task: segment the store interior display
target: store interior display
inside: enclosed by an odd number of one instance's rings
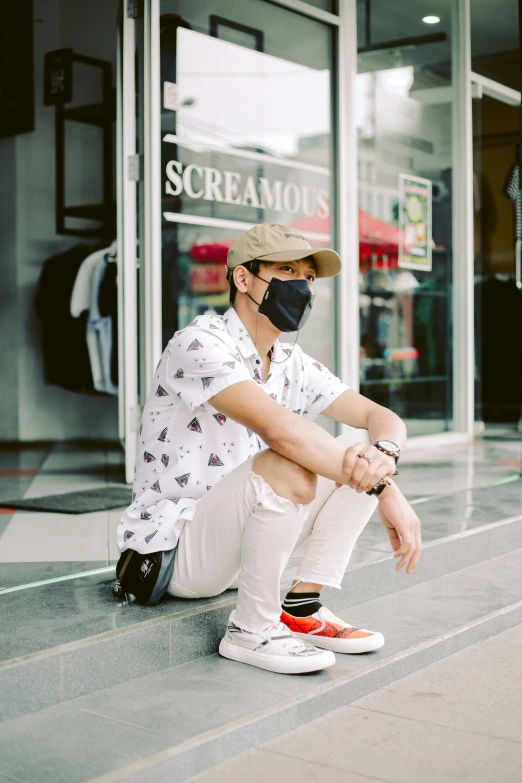
[[[415,435],[427,429],[448,429],[451,413],[451,292],[452,270],[451,239],[451,171],[447,154],[438,158],[440,169],[435,168],[434,151],[441,122],[433,123],[433,107],[424,106],[404,92],[397,96],[387,83],[388,73],[364,72],[358,77],[365,86],[366,108],[376,125],[368,127],[360,149],[359,172],[359,191],[362,208],[359,212],[360,387],[363,394],[392,409],[416,427]],[[414,182],[417,176],[430,183],[429,208],[429,225],[426,203],[418,207],[416,235],[423,236],[429,248],[430,262],[402,265],[401,248],[408,239],[399,221],[401,210],[401,179],[408,175]],[[411,143],[411,136],[406,135],[413,116],[418,132],[425,135],[417,140],[418,151],[406,159],[399,155],[400,148]],[[405,88],[413,85],[415,76],[411,67],[405,70]],[[440,113],[444,122],[449,112],[449,107],[443,107]],[[402,131],[391,134],[388,125],[402,127]],[[385,110],[378,109],[381,103],[385,103]]]
[[[444,383],[447,358],[448,334],[448,299],[451,289],[448,280],[448,252],[442,248],[433,248],[433,274],[427,278],[397,267],[395,258],[374,256],[371,263],[361,270],[360,279],[361,387],[364,393],[383,404],[389,404],[389,397],[399,385],[421,383],[425,384]]]
[[[41,325],[41,345],[45,382],[80,394],[103,394],[118,396],[117,289],[117,245],[114,241],[110,246],[94,250],[86,245],[76,245],[44,262],[36,291],[35,302],[36,313]]]

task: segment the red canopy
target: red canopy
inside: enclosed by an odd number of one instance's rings
[[[376,219],[359,208],[359,239],[361,243],[377,245],[388,245],[392,246],[396,249],[399,243],[399,230],[398,226]]]
[[[372,256],[376,255],[378,259],[384,255],[388,256],[388,263],[396,261],[398,253],[399,235],[399,227],[373,217],[360,208],[358,212],[359,224],[359,253],[361,261],[369,260]],[[232,239],[213,243],[192,245],[190,252],[192,260],[200,262],[211,262],[225,264],[229,247],[232,243]],[[329,236],[330,232],[330,220],[314,216],[301,218],[293,222],[292,226],[306,234]],[[329,244],[330,240],[322,242],[314,238],[312,244]]]

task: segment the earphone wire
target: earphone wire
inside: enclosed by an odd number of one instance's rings
[[[270,361],[276,364],[281,364],[286,362],[292,355],[297,344],[299,337],[300,331],[298,331],[295,341],[290,352],[283,361],[277,361],[272,358],[273,346],[270,350]],[[260,311],[256,310],[256,329],[255,334],[254,347],[257,352],[258,323],[258,315]]]
[[[298,330],[297,335],[291,350],[289,354],[286,356],[285,360],[279,361],[274,360],[271,356],[271,362],[278,364],[280,364],[284,363],[290,359],[293,353],[298,341],[300,332]],[[272,352],[273,350],[273,345],[271,350]]]

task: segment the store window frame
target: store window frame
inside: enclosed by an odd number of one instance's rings
[[[357,29],[356,0],[339,0],[339,15],[327,12],[299,0],[258,0],[276,5],[329,25],[333,31],[332,86],[332,126],[337,166],[332,187],[335,202],[332,236],[344,262],[343,270],[336,283],[337,322],[336,347],[336,372],[355,390],[359,389],[358,229],[357,162],[357,140],[355,124],[355,82],[357,71]],[[474,413],[473,385],[474,379],[473,306],[472,196],[471,62],[469,0],[457,0],[454,11],[453,60],[454,109],[452,123],[455,186],[454,238],[453,345],[453,432],[421,437],[429,443],[463,440],[472,436]],[[151,271],[145,282],[149,313],[152,301],[161,301],[161,281],[157,272],[161,256],[160,193],[159,179],[161,170],[159,122],[160,79],[158,58],[151,57],[145,76],[147,100],[146,115],[146,139],[145,192],[146,204],[145,257],[157,261],[148,265]],[[145,27],[149,53],[158,51],[160,0],[146,0],[145,5]],[[158,325],[145,324],[147,349],[146,373],[152,374],[161,354],[161,331]]]
[[[314,6],[302,0],[263,0],[263,2],[268,2],[272,4],[281,6],[310,18],[313,18],[336,27],[340,27],[343,8],[343,4],[345,4],[347,0],[338,0],[336,5],[341,7],[336,9],[338,13],[329,12]]]
[[[470,0],[458,0],[453,10],[452,69],[453,100],[452,127],[454,211],[453,218],[453,415],[453,434],[456,438],[471,439],[474,433],[475,377],[474,338],[474,238],[473,215],[473,150]]]
[[[473,274],[473,177],[471,103],[472,99],[471,56],[470,0],[457,0],[453,8],[452,32],[452,164],[454,188],[453,237],[453,280],[452,313],[453,387],[451,391],[453,402],[453,418],[450,432],[414,437],[409,440],[419,445],[436,445],[472,439],[474,432],[474,327]],[[340,248],[345,262],[344,278],[341,282],[342,319],[341,350],[344,354],[344,374],[354,389],[359,390],[358,222],[357,137],[350,118],[355,116],[355,76],[357,72],[357,25],[356,0],[340,0],[340,114],[339,133],[343,143],[341,149],[341,185],[338,204],[343,217]]]
[[[210,18],[209,36],[216,38],[220,38],[219,32],[219,28],[222,27],[226,28],[251,36],[255,43],[255,50],[259,52],[264,52],[264,35],[263,31],[253,28],[218,15],[212,14]]]

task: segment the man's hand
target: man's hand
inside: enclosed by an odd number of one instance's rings
[[[395,484],[385,489],[379,499],[379,516],[387,530],[394,553],[394,558],[401,558],[396,566],[397,572],[407,565],[406,571],[409,575],[415,570],[422,548],[420,521],[400,490]]]
[[[384,475],[391,476],[395,473],[396,467],[395,459],[379,450],[375,446],[362,443],[357,443],[346,450],[344,458],[342,472],[346,479],[344,483],[359,492],[370,491],[380,480]],[[371,462],[364,457],[366,454],[371,458]],[[337,488],[343,485],[337,482]]]

